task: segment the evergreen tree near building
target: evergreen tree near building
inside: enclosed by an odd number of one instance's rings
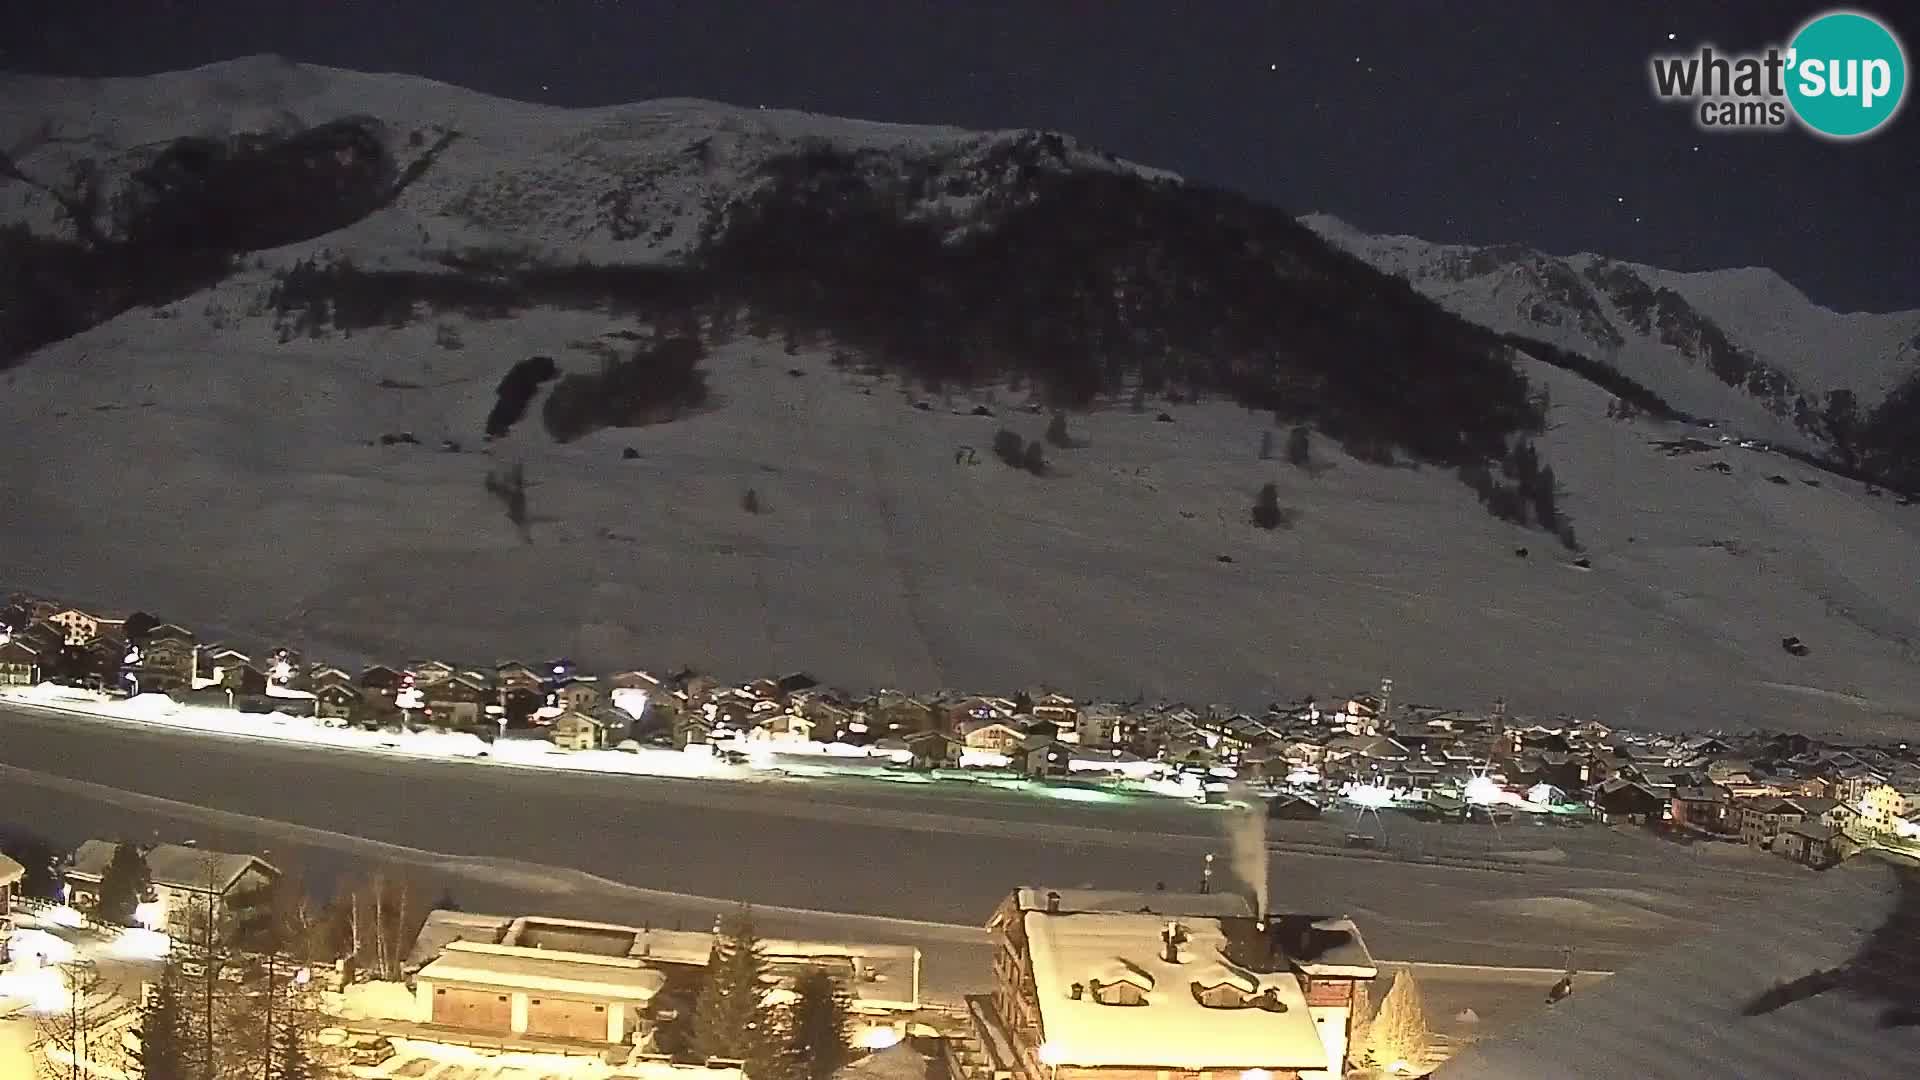
[[[694,1006],[692,1048],[697,1056],[737,1059],[751,1063],[768,1063],[775,1057],[774,1018],[765,998],[773,983],[752,922],[750,910],[745,907],[721,919],[716,928],[705,977]]]
[[[1365,1053],[1367,1063],[1383,1069],[1402,1062],[1417,1067],[1425,1056],[1431,1037],[1426,1018],[1423,995],[1412,973],[1403,970],[1396,978],[1366,1030]]]
[[[138,906],[155,898],[150,874],[144,855],[136,845],[123,841],[115,847],[110,861],[103,874],[93,915],[100,922],[116,926],[127,926],[133,923]]]
[[[281,1024],[278,1031],[273,1037],[274,1050],[268,1080],[316,1080],[321,1075],[310,1053],[305,1032],[298,1023]],[[155,1080],[150,1076],[145,1080]]]
[[[139,1022],[139,1047],[134,1056],[143,1080],[190,1080],[187,1014],[182,1001],[182,989],[177,962],[169,961],[147,1002],[142,1006]]]
[[[796,1080],[827,1080],[850,1060],[851,1048],[848,1027],[849,996],[828,972],[815,969],[802,974],[795,983],[796,1000],[789,1015],[790,1075]]]

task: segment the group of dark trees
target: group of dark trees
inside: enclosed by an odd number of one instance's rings
[[[546,429],[557,442],[567,443],[604,427],[630,427],[670,421],[706,404],[709,396],[705,373],[699,366],[706,354],[698,336],[671,336],[638,345],[629,359],[608,361],[599,372],[564,375],[546,397],[542,416]]]
[[[1920,373],[1915,373],[1896,389],[1862,422],[1853,427],[1851,445],[1860,462],[1871,474],[1889,486],[1911,494],[1920,492]]]
[[[131,173],[109,201],[103,197],[101,172],[89,161],[57,181],[31,175],[10,157],[0,152],[0,179],[37,187],[59,206],[73,234],[68,240],[34,235],[20,224],[0,228],[0,369],[48,343],[66,338],[135,306],[169,304],[213,285],[234,271],[240,253],[275,247],[335,230],[360,219],[392,196],[403,181],[379,136],[377,121],[347,118],[292,132],[243,134],[226,139],[186,137],[165,145]]]
[[[1462,465],[1457,472],[1461,481],[1472,490],[1491,514],[1502,520],[1554,533],[1567,548],[1577,550],[1578,542],[1571,523],[1561,513],[1558,506],[1558,485],[1551,466],[1542,462],[1536,449],[1530,441],[1520,440],[1499,460],[1497,472],[1483,464]]]
[[[551,357],[533,356],[516,363],[501,380],[496,389],[496,403],[490,411],[485,424],[485,433],[490,439],[505,436],[522,417],[539,387],[559,375],[558,365]]]
[[[94,969],[78,969],[70,974],[76,989],[69,1006],[38,1017],[36,1049],[44,1062],[65,1076],[67,1058],[78,1057],[149,1080],[217,1080],[242,1076],[267,1080],[313,1080],[339,1074],[319,1033],[329,1023],[319,1006],[320,968],[344,960],[377,979],[400,979],[405,958],[430,906],[403,876],[377,873],[347,885],[328,903],[317,902],[292,874],[254,895],[232,895],[217,907],[188,896],[169,915],[170,948],[160,975],[140,1007],[136,1044],[130,1047],[106,1027],[129,988],[108,985]],[[140,847],[118,844],[102,880],[92,919],[107,925],[127,925],[136,904],[151,896],[151,880]],[[207,870],[211,880],[217,869],[210,853]],[[453,906],[447,897],[436,906]]]
[[[217,283],[231,272],[235,261],[229,252],[201,249],[150,249],[117,240],[91,244],[34,235],[22,224],[0,225],[0,369],[8,368],[43,346],[68,338],[138,305],[161,305],[174,302]]]
[[[1314,423],[1333,437],[1386,438],[1415,458],[1454,464],[1499,453],[1506,437],[1538,427],[1524,384],[1489,334],[1448,314],[1407,285],[1337,251],[1284,213],[1229,193],[1157,182],[1117,171],[1032,171],[1013,206],[990,204],[979,227],[956,232],[951,221],[902,214],[902,178],[856,154],[820,147],[807,152],[803,167],[775,161],[766,184],[714,223],[699,261],[716,288],[778,323],[802,326],[928,381],[970,382],[1024,375],[1065,405],[1123,394],[1135,384],[1154,394],[1214,393]]]
[[[344,257],[323,256],[304,260],[276,274],[267,301],[284,339],[383,327],[402,328],[429,314],[461,315],[476,320],[504,319],[534,307],[601,311],[667,321],[684,321],[689,312],[700,311],[717,318],[701,276],[683,268],[652,266],[600,266],[582,263],[563,265],[539,263],[515,253],[483,250],[444,255],[439,270],[367,268]]]
[[[1029,472],[1037,476],[1044,476],[1048,472],[1044,445],[1038,440],[1026,440],[1010,429],[1003,428],[996,432],[992,445],[993,452],[1001,461],[1011,467]]]
[[[223,139],[188,137],[175,140],[132,174],[115,207],[116,232],[145,249],[260,250],[323,234],[356,222],[388,200],[400,173],[381,136],[379,121],[363,118],[344,118],[282,135],[254,133]]]
[[[811,968],[795,980],[791,1004],[771,1004],[767,993],[776,986],[749,913],[744,909],[721,919],[693,1012],[690,1046],[696,1057],[742,1060],[746,1074],[759,1080],[828,1080],[853,1058],[848,1027],[849,994],[825,971]]]

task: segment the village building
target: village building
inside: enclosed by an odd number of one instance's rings
[[[1774,840],[1773,852],[1792,861],[1817,869],[1824,869],[1840,862],[1843,857],[1845,840],[1840,831],[1829,825],[1817,822],[1802,821],[1781,827]]]
[[[748,737],[749,741],[775,744],[811,742],[814,738],[815,722],[809,718],[789,710],[779,710],[776,705],[773,710],[758,718]]]
[[[36,685],[41,681],[42,665],[42,653],[17,635],[7,635],[6,640],[0,643],[0,686],[23,686]]]
[[[142,692],[164,692],[193,686],[198,676],[199,651],[193,633],[176,624],[168,623],[154,627],[141,639],[137,650],[138,660],[132,672]]]
[[[21,864],[4,854],[0,854],[0,930],[4,930],[6,921],[10,918],[14,894],[24,879],[25,869]]]
[[[585,712],[593,709],[601,705],[605,697],[603,690],[596,682],[581,678],[576,678],[554,691],[554,703],[562,708]]]
[[[417,683],[427,715],[434,725],[453,729],[470,730],[480,725],[485,716],[485,710],[497,697],[496,691],[484,681],[484,675],[456,673],[448,677],[424,684]]]
[[[436,660],[418,660],[407,665],[403,673],[411,678],[414,685],[422,689],[452,677],[458,672],[454,666],[445,662]]]
[[[318,685],[313,692],[315,699],[315,714],[318,718],[351,722],[359,718],[362,712],[363,702],[361,692],[349,683],[328,681]]]
[[[1824,826],[1826,816],[1839,805],[1836,799],[1792,799],[1760,797],[1738,801],[1734,804],[1741,839],[1752,847],[1771,850],[1778,834],[1784,827],[1806,823]]]
[[[1867,789],[1859,798],[1859,828],[1868,833],[1893,834],[1899,830],[1900,823],[1920,810],[1920,781],[1904,779],[1897,783],[1891,782],[1881,783]]]
[[[1730,833],[1739,828],[1732,814],[1733,803],[1730,791],[1716,784],[1709,784],[1697,787],[1680,787],[1675,789],[1671,802],[1670,818],[1676,827],[1714,834]]]
[[[436,911],[429,916],[415,949],[415,1020],[493,1036],[513,1035],[650,1047],[654,1001],[671,986],[696,987],[713,948],[713,934],[541,917],[507,917]],[[825,969],[847,993],[853,1014],[871,1016],[911,1013],[919,1008],[919,950],[900,946],[835,944],[763,939],[760,946],[778,985],[789,988],[800,972]]]
[[[45,617],[45,621],[57,627],[64,633],[64,644],[80,646],[87,644],[103,634],[116,634],[124,624],[124,620],[92,614],[76,608],[66,608]]]
[[[1003,902],[987,925],[995,937],[993,995],[971,1001],[970,1018],[996,1066],[1023,1080],[1146,1080],[1166,1076],[1340,1077],[1347,1067],[1354,1017],[1365,1010],[1366,988],[1378,973],[1357,929],[1348,919],[1303,915],[1258,915],[1246,898],[1233,894],[1123,893],[1023,887]]]
[[[618,710],[606,706],[586,711],[567,708],[554,718],[550,730],[550,738],[553,744],[564,749],[579,751],[605,749],[611,747],[625,738],[631,718]]]
[[[1006,719],[975,719],[966,722],[957,730],[965,749],[1012,756],[1017,753],[1022,742],[1028,737],[1028,733]]]
[[[959,767],[965,747],[961,741],[943,731],[926,731],[908,735],[905,741],[912,755],[911,763],[914,768],[927,770]]]
[[[1073,748],[1047,732],[1039,732],[1026,737],[1010,755],[1015,770],[1029,777],[1065,776],[1072,770]]]
[[[195,938],[203,934],[209,907],[215,923],[244,927],[263,916],[271,887],[280,878],[280,871],[259,857],[170,844],[161,844],[142,848],[156,898],[140,912],[141,922],[177,937]],[[84,910],[98,902],[100,885],[117,845],[110,841],[95,839],[81,843],[65,872],[68,904]]]
[[[1627,823],[1650,825],[1659,824],[1671,810],[1671,797],[1663,798],[1655,788],[1645,783],[1616,778],[1605,782],[1597,788],[1592,798],[1594,815],[1606,824]]]

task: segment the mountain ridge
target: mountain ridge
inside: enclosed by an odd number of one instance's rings
[[[1850,450],[1837,442],[1835,428],[1865,427],[1874,411],[1906,386],[1920,384],[1920,310],[1841,313],[1815,303],[1778,273],[1764,266],[1678,272],[1588,252],[1555,256],[1521,244],[1476,245],[1435,242],[1400,234],[1368,234],[1330,214],[1310,214],[1301,219],[1318,232],[1381,269],[1407,278],[1425,293],[1471,321],[1503,331],[1536,336],[1609,362],[1642,382],[1674,388],[1676,404],[1699,415],[1727,417],[1750,429],[1749,434],[1815,450]],[[1850,413],[1835,425],[1825,415],[1834,391],[1851,395]]]

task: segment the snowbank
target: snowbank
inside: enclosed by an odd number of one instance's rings
[[[149,724],[205,733],[274,740],[340,749],[446,759],[485,759],[512,766],[557,768],[580,771],[675,777],[743,777],[752,771],[706,755],[652,748],[629,751],[565,751],[541,740],[500,740],[490,745],[471,733],[370,731],[336,726],[322,719],[277,713],[254,714],[176,702],[160,694],[145,694],[123,700],[46,683],[33,687],[0,689],[0,700],[103,719]]]

